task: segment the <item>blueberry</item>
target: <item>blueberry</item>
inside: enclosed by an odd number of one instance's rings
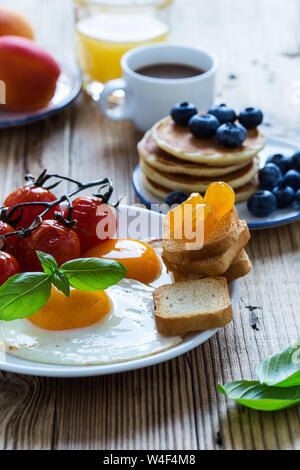
[[[185,192],[177,190],[168,194],[165,200],[166,204],[168,204],[170,207],[174,205],[175,204],[180,204],[184,202],[189,198],[189,194]]]
[[[294,200],[295,194],[294,189],[291,187],[284,184],[279,185],[274,188],[273,188],[272,192],[275,196],[277,200],[277,207],[280,208],[286,208],[290,206]]]
[[[262,190],[253,194],[249,199],[247,205],[250,212],[254,215],[258,217],[265,217],[269,215],[277,209],[277,200],[275,196],[272,192],[266,190]]]
[[[294,162],[293,157],[289,156],[291,157],[286,157],[286,164],[288,168],[289,169],[287,170],[294,169]]]
[[[281,170],[273,163],[267,163],[264,168],[262,168],[259,172],[259,183],[262,189],[271,190],[276,186],[280,185],[283,181],[283,176]]]
[[[295,192],[295,196],[294,203],[296,209],[300,209],[300,190],[298,190]]]
[[[298,171],[294,170],[290,170],[285,174],[284,178],[284,182],[285,184],[291,186],[296,192],[299,188],[300,190],[300,174]]]
[[[291,168],[296,169],[294,170],[300,171],[300,151],[299,151],[292,155],[291,160]]]
[[[279,154],[274,154],[270,156],[269,156],[267,160],[267,163],[273,163],[280,168],[281,171],[284,175],[290,168],[291,170],[291,159],[288,157],[283,156],[285,155]]]
[[[253,107],[248,107],[245,109],[240,113],[238,118],[240,123],[247,129],[251,129],[255,128],[261,124],[263,120],[263,114],[260,110]]]
[[[197,114],[197,109],[192,103],[184,102],[183,103],[179,103],[174,106],[171,111],[171,115],[176,124],[180,126],[187,126],[190,119],[193,115]]]
[[[245,128],[241,125],[237,123],[227,123],[221,125],[217,130],[216,136],[219,144],[228,147],[237,147],[241,146],[244,141],[246,140],[247,136],[247,132]]]
[[[213,107],[209,109],[208,114],[214,115],[218,120],[221,124],[222,124],[235,121],[237,116],[236,115],[235,111],[231,108],[230,108],[225,104],[220,104],[220,105]]]
[[[203,139],[210,139],[215,135],[216,131],[220,125],[219,121],[215,116],[208,114],[197,114],[190,119],[189,124],[189,128],[192,133],[196,138]]]

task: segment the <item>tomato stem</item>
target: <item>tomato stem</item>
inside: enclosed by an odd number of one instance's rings
[[[52,202],[27,202],[16,205],[10,210],[6,207],[0,208],[0,220],[7,222],[15,227],[22,217],[22,208],[30,206],[44,206],[44,209],[28,228],[19,228],[15,231],[0,236],[0,241],[4,242],[0,249],[1,251],[5,251],[7,246],[7,238],[16,235],[20,238],[25,238],[31,235],[33,231],[37,230],[41,226],[43,219],[47,213],[65,201],[68,205],[68,212],[65,219],[60,213],[56,212],[56,219],[68,227],[71,228],[75,226],[77,220],[72,220],[73,210],[72,197],[84,190],[94,187],[99,186],[97,195],[104,203],[108,202],[112,194],[113,190],[112,182],[110,178],[105,178],[85,183],[76,180],[71,178],[56,174],[47,174],[45,169],[40,176],[36,179],[30,174],[26,175],[25,179],[28,184],[33,184],[36,186],[41,186],[51,178],[54,178],[67,181],[77,185],[73,190]],[[21,213],[20,217],[13,219],[13,217],[20,208]],[[55,187],[59,182],[54,184]]]

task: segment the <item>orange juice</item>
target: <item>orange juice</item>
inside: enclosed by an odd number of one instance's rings
[[[79,63],[87,81],[97,81],[103,83],[121,76],[121,69],[120,62],[122,55],[130,49],[137,46],[154,42],[166,41],[169,32],[169,28],[168,24],[158,18],[144,13],[130,14],[126,14],[103,13],[83,19],[77,23],[76,28],[77,44]]]

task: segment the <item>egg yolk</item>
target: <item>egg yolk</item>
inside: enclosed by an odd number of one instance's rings
[[[85,292],[73,289],[68,297],[53,287],[50,298],[44,307],[37,313],[28,318],[30,322],[39,327],[44,329],[57,331],[62,330],[66,330],[86,327],[96,323],[103,319],[111,311],[111,303],[108,296],[104,291],[90,292]]]
[[[90,250],[84,254],[84,257],[95,257],[115,260],[123,264],[127,269],[127,278],[133,279],[145,284],[148,284],[155,280],[159,275],[161,271],[161,263],[154,249],[145,243],[131,239],[112,239],[103,242]]]

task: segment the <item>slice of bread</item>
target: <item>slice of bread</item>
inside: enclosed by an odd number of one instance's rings
[[[238,255],[242,248],[244,248],[250,239],[250,233],[246,221],[239,221],[239,239],[226,251],[223,254],[198,261],[192,262],[188,260],[182,263],[170,263],[163,253],[162,258],[169,272],[178,271],[185,275],[190,273],[205,276],[219,276],[224,274],[229,268],[233,261]]]
[[[245,276],[251,271],[252,267],[251,263],[245,249],[242,249],[237,256],[233,261],[229,268],[223,275],[229,283],[237,279]],[[181,281],[196,279],[202,278],[203,276],[193,273],[189,273],[185,274],[178,271],[171,272],[171,275],[175,283]]]
[[[248,256],[245,250],[246,249],[242,249],[235,260],[234,260],[229,268],[224,275],[229,283],[232,282],[237,279],[246,276],[252,269],[252,265]]]
[[[190,332],[200,331],[223,327],[232,321],[233,317],[231,302],[226,279],[222,277],[212,277],[202,279],[180,282],[173,284],[159,287],[154,292],[155,318],[158,331],[161,335],[169,336],[184,335]]]
[[[189,250],[191,249],[186,249],[186,243],[181,240],[164,239],[162,245],[165,259],[171,263],[180,263],[190,261],[202,260],[209,257],[216,256],[226,251],[236,242],[239,237],[239,223],[237,211],[236,211],[235,206],[229,213],[225,215],[215,227],[210,237],[201,249]]]

